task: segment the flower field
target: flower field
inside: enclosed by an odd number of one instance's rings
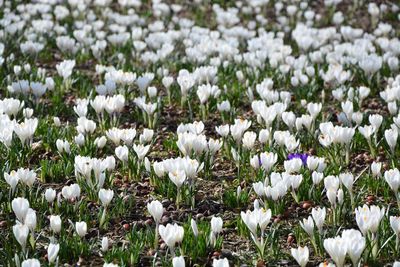
[[[245,0],[241,1],[205,0],[36,0],[32,1],[0,0],[0,266],[20,267],[55,266],[212,266],[217,267],[240,266],[400,266],[400,215],[400,147],[398,143],[400,131],[400,3],[396,1],[336,0]]]

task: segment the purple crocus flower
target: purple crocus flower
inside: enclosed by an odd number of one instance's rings
[[[307,162],[308,154],[306,153],[290,153],[288,156],[288,160],[294,159],[295,158],[299,158],[301,159],[304,166],[308,163]]]

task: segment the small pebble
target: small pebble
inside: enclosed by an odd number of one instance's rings
[[[313,206],[312,205],[310,202],[307,201],[302,204],[302,208],[307,210],[308,209]]]

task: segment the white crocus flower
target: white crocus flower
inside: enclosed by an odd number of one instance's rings
[[[345,260],[347,252],[348,240],[345,239],[339,236],[338,237],[325,239],[323,243],[325,249],[335,263],[337,267],[343,267],[345,263]]]
[[[305,267],[307,265],[309,258],[309,250],[307,246],[303,247],[298,247],[297,249],[293,248],[291,248],[291,254],[293,257],[301,267]]]
[[[311,214],[312,212],[312,217],[315,223],[316,227],[317,227],[320,234],[322,234],[323,226],[324,222],[325,224],[326,212],[326,208],[324,207],[325,208],[315,207],[317,208],[313,208]]]
[[[169,249],[173,256],[174,256],[175,252],[174,250],[177,243],[179,243],[183,240],[184,232],[184,228],[180,226],[175,223],[176,224],[167,224],[167,226],[160,225],[158,229],[161,237],[167,245]]]
[[[48,259],[49,263],[54,263],[56,261],[60,247],[60,246],[61,245],[57,244],[50,243],[47,249]]]

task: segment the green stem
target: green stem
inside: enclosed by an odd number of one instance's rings
[[[158,230],[159,224],[157,221],[156,224],[155,234],[154,243],[154,249],[157,250],[158,246]]]
[[[105,228],[103,228],[106,218],[106,207],[104,207],[104,210],[103,210],[100,222],[100,228],[103,229]]]
[[[367,140],[370,150],[372,157],[375,158],[376,154],[374,147],[373,148],[371,140],[369,137]]]
[[[206,119],[206,108],[204,104],[201,104],[202,119],[204,122]]]
[[[374,234],[373,232],[372,237],[372,253],[373,259],[376,259],[377,258],[378,250],[378,239],[377,234]]]
[[[176,204],[178,210],[180,206],[181,193],[180,191],[181,191],[179,187],[178,186],[177,191]]]
[[[169,88],[167,88],[168,101],[169,107],[171,104],[171,92]]]

